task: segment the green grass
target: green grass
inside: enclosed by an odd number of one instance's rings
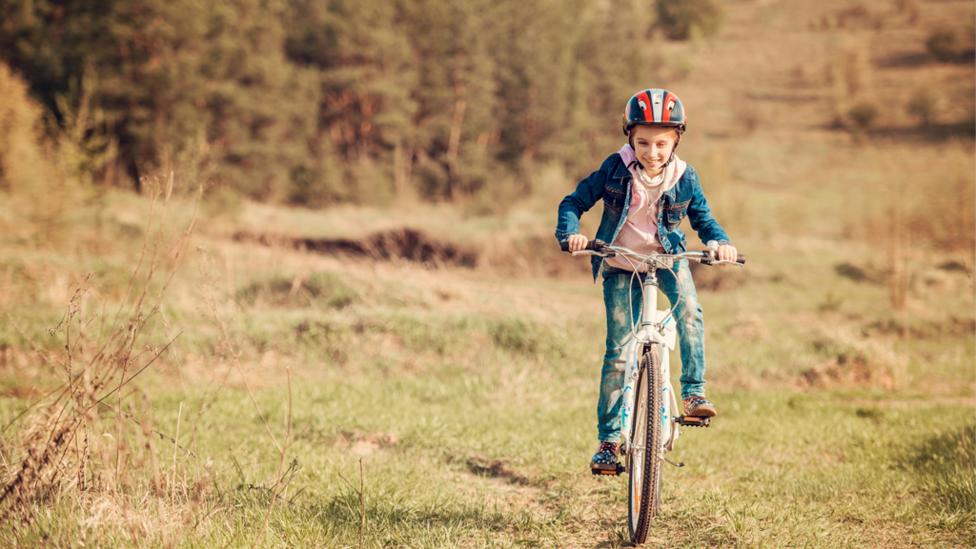
[[[578,394],[575,385],[587,381],[555,375],[517,355],[494,354],[514,365],[511,371],[481,363],[463,367],[446,361],[425,377],[390,376],[379,369],[352,377],[336,372],[315,383],[296,383],[293,416],[295,437],[288,454],[298,468],[271,523],[267,541],[277,545],[359,545],[378,546],[522,545],[622,544],[626,537],[624,479],[591,478],[585,466],[593,447],[592,394]],[[733,545],[753,546],[954,545],[973,541],[973,412],[921,399],[895,405],[888,395],[851,393],[713,392],[723,414],[709,430],[686,429],[672,458],[688,463],[684,469],[665,469],[664,509],[650,536],[668,546]],[[8,524],[0,531],[26,542],[46,538],[61,543],[96,534],[101,543],[131,543],[123,516],[112,510],[130,505],[150,522],[166,525],[167,513],[192,513],[194,521],[207,517],[195,530],[145,531],[139,542],[216,545],[249,543],[259,537],[276,456],[262,425],[264,418],[280,432],[287,412],[279,390],[259,391],[255,406],[238,390],[224,389],[205,412],[196,413],[206,396],[197,391],[170,395],[154,390],[155,422],[171,432],[179,402],[184,402],[184,437],[192,425],[194,457],[178,452],[177,477],[214,479],[195,504],[192,495],[150,496],[150,506],[136,505],[140,494],[114,496],[121,501],[100,521],[87,500],[69,498],[56,504],[29,527]],[[361,532],[359,459],[364,471],[365,530]],[[479,464],[498,462],[501,474],[492,479]],[[167,467],[172,447],[158,445]],[[4,399],[4,419],[10,415],[12,402]],[[87,534],[80,522],[94,525]]]
[[[134,427],[124,432],[123,479],[114,490],[71,491],[37,503],[32,523],[5,522],[0,538],[23,544],[183,545],[454,546],[623,546],[627,542],[625,480],[589,476],[586,463],[595,446],[594,412],[603,331],[599,289],[583,278],[502,280],[488,272],[360,263],[277,252],[258,262],[252,247],[240,246],[220,250],[226,264],[247,260],[247,278],[215,279],[186,268],[161,316],[148,326],[144,342],[157,342],[182,329],[172,350],[136,384],[132,411],[163,435],[144,436]],[[927,307],[900,314],[876,306],[886,290],[840,277],[831,266],[859,254],[855,248],[826,257],[817,247],[782,257],[746,240],[743,246],[756,250],[746,271],[719,273],[739,280],[732,289],[700,291],[709,330],[710,394],[720,407],[721,417],[707,430],[686,429],[672,458],[688,466],[665,469],[664,507],[650,538],[664,546],[959,546],[974,542],[973,402],[972,339],[966,331],[971,314],[951,290],[926,289]],[[887,390],[869,384],[802,385],[802,373],[847,355],[883,370],[890,360],[905,360],[901,382]],[[57,380],[54,373],[29,363],[3,369],[0,423],[4,424]],[[280,456],[267,430],[283,441],[288,410],[286,367],[292,372],[292,438],[285,457],[287,483],[264,529]],[[59,319],[52,304],[16,318],[55,350],[59,339],[47,331]],[[0,438],[5,463],[16,463],[21,423]],[[110,409],[101,409],[97,426],[113,439],[119,434]],[[122,293],[94,291],[89,311],[115,311],[100,301]],[[116,476],[112,452],[99,457],[105,479]],[[824,309],[824,280],[843,298]],[[225,350],[227,342],[240,358],[238,367]],[[95,283],[120,284],[98,275]],[[173,449],[179,421],[180,448]]]
[[[167,318],[188,328],[172,353],[137,387],[150,398],[152,425],[167,437],[175,437],[179,414],[181,448],[176,451],[168,438],[155,439],[152,452],[133,450],[126,468],[133,480],[118,492],[72,493],[38,504],[36,518],[28,525],[12,522],[0,527],[0,537],[25,544],[90,542],[104,544],[391,546],[625,546],[625,480],[592,477],[585,466],[595,445],[594,411],[601,345],[598,290],[584,280],[524,282],[508,286],[507,305],[499,307],[492,292],[498,280],[478,272],[450,271],[434,273],[407,266],[377,270],[367,265],[347,264],[344,278],[316,261],[314,271],[327,282],[297,301],[268,298],[289,294],[295,275],[277,265],[247,288],[259,297],[235,300],[224,326],[243,359],[239,368],[205,358],[201,368],[189,366],[194,357],[216,353],[217,330],[205,310],[177,308]],[[974,542],[973,403],[968,398],[974,381],[964,357],[974,343],[962,333],[883,339],[912,359],[905,384],[892,391],[857,385],[802,391],[795,381],[799,371],[847,351],[848,339],[816,343],[823,333],[859,333],[863,326],[887,317],[858,311],[859,293],[820,320],[809,314],[820,297],[809,292],[806,302],[794,294],[797,288],[815,287],[823,275],[798,268],[806,260],[800,255],[789,286],[748,279],[734,290],[701,292],[710,320],[711,394],[722,416],[707,430],[686,429],[672,458],[688,464],[680,470],[666,465],[663,512],[651,532],[652,541],[668,546],[957,546]],[[266,428],[283,440],[288,412],[285,367],[292,369],[293,437],[285,461],[293,466],[266,530],[263,526],[279,457]],[[745,343],[731,334],[745,302],[752,311],[766,309]],[[28,400],[12,393],[0,399],[0,422],[5,424]],[[3,455],[9,462],[17,456],[14,431],[3,436]],[[150,455],[163,486],[154,488],[148,465]],[[330,303],[334,295],[357,296],[340,307]],[[386,291],[411,299],[381,300]],[[111,412],[103,409],[103,425],[112,426]],[[448,301],[430,294],[432,282]],[[130,432],[133,448],[145,440]],[[954,379],[955,390],[940,390]]]

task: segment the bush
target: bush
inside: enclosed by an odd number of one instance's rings
[[[971,62],[975,39],[972,35],[972,31],[960,32],[943,26],[932,31],[926,40],[926,49],[936,60],[944,62]]]
[[[680,2],[676,2],[668,0],[657,0],[658,24],[668,38],[676,40],[685,40],[695,37],[705,37],[713,35],[717,32],[721,24],[722,14],[720,4],[714,0],[687,0]]]
[[[870,129],[876,120],[879,113],[877,106],[870,102],[862,101],[853,105],[847,112],[848,126],[854,130],[863,130]]]
[[[958,38],[952,30],[948,29],[937,29],[930,34],[926,41],[926,48],[929,53],[938,60],[943,61],[947,61],[952,60],[955,56],[956,49],[958,48]]]

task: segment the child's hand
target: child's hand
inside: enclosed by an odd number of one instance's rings
[[[573,234],[568,237],[567,240],[568,245],[571,252],[579,251],[585,249],[589,241],[587,237],[581,234]]]
[[[717,252],[717,256],[720,261],[730,261],[734,262],[738,259],[738,254],[737,250],[734,246],[726,244],[727,245],[719,245]]]

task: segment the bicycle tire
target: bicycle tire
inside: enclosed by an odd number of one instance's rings
[[[661,474],[661,465],[660,452],[663,445],[663,435],[660,414],[663,394],[660,370],[660,351],[657,344],[649,344],[640,358],[640,364],[634,403],[634,411],[631,438],[631,447],[628,453],[628,525],[632,543],[639,544],[645,542],[650,525],[660,506]]]

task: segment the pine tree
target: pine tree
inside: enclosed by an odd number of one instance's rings
[[[409,139],[410,125],[416,106],[410,95],[414,75],[406,41],[394,22],[395,12],[388,3],[375,0],[366,1],[334,0],[324,3],[311,0],[290,0],[291,13],[286,49],[289,60],[315,71],[320,92],[316,124],[316,147],[332,155],[347,168],[342,173],[331,175],[347,181],[347,196],[367,201],[375,201],[377,195],[388,196],[393,192],[394,180],[401,177],[394,173],[395,159]],[[364,170],[374,172],[381,181],[362,181],[359,176]]]
[[[209,6],[207,37],[209,51],[200,69],[206,81],[203,103],[209,117],[206,136],[207,151],[204,172],[207,179],[219,185],[226,185],[259,200],[284,200],[289,195],[292,178],[300,172],[308,150],[307,145],[313,130],[312,114],[317,96],[307,75],[288,62],[284,52],[285,34],[283,18],[285,5],[283,1],[236,0]]]

